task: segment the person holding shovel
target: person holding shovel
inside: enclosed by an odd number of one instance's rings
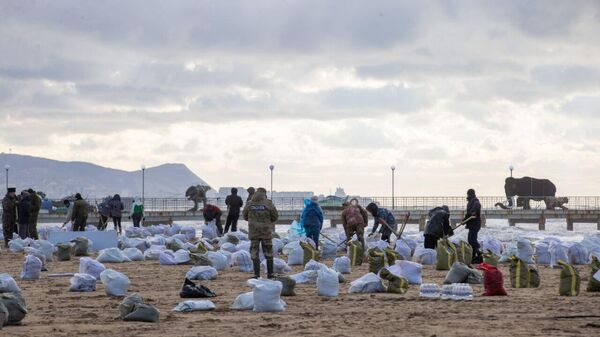
[[[434,208],[430,210],[428,214],[429,218],[424,229],[424,248],[435,249],[437,245],[437,241],[442,238],[446,236],[452,236],[454,233],[449,221],[450,215],[448,206],[443,206]]]
[[[382,225],[379,231],[381,234],[381,240],[385,241],[389,243],[390,239],[392,233],[397,231],[397,225],[396,220],[393,215],[388,209],[379,207],[374,203],[370,203],[365,209],[373,216],[374,220],[374,225],[372,230],[371,235],[375,233],[380,224]]]
[[[344,209],[342,213],[342,221],[347,240],[347,242],[351,240],[354,234],[356,234],[358,240],[362,245],[363,251],[365,248],[364,233],[364,229],[368,223],[368,215],[366,210],[360,205],[359,206],[358,200],[354,198],[349,202],[344,203]]]
[[[473,248],[473,253],[472,264],[478,264],[483,261],[479,243],[478,242],[478,233],[481,228],[481,206],[480,202],[477,197],[474,189],[469,189],[467,192],[467,205],[464,220],[466,224],[466,228],[468,229],[468,241],[469,245]]]

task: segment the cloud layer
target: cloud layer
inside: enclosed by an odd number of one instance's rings
[[[339,185],[356,194],[390,195],[390,165],[397,165],[397,195],[462,195],[468,186],[478,188],[481,194],[501,194],[509,163],[516,167],[516,174],[554,179],[561,194],[597,194],[600,186],[595,174],[600,163],[600,43],[600,5],[595,1],[512,1],[321,1],[137,1],[48,1],[0,2],[0,146],[3,150],[67,160],[86,160],[126,170],[167,162],[183,162],[213,186],[267,185],[269,163],[276,164],[276,190],[312,190],[325,194]]]

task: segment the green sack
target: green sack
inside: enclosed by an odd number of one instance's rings
[[[282,283],[282,289],[280,295],[283,296],[296,296],[296,294],[294,290],[296,284],[295,280],[287,276],[277,276],[276,280]]]
[[[381,249],[377,248],[373,248],[368,251],[369,272],[377,274],[381,269],[385,267],[385,254]]]
[[[348,258],[350,259],[352,268],[353,267],[362,265],[364,256],[364,252],[361,243],[357,241],[350,241],[348,244]]]
[[[457,257],[457,261],[463,263],[467,265],[470,265],[472,260],[473,254],[473,250],[471,246],[467,243],[463,241],[461,241],[457,247],[456,245]]]
[[[540,280],[539,273],[534,265],[530,265],[524,262],[516,256],[512,256],[510,259],[510,275],[511,287],[516,288],[536,288],[540,286]]]
[[[300,244],[302,248],[304,253],[303,256],[303,265],[305,265],[311,260],[317,261],[319,260],[318,251],[310,244],[306,242],[300,242]]]
[[[447,239],[440,239],[437,244],[436,251],[437,253],[436,270],[450,270],[452,266],[457,260],[457,250],[454,244]]]
[[[388,266],[390,266],[394,265],[396,260],[404,260],[403,256],[401,254],[390,247],[386,247],[384,250],[385,256],[386,257]]]
[[[71,245],[67,243],[60,243],[56,245],[57,249],[57,260],[60,261],[67,261],[71,260]]]
[[[199,241],[197,245],[197,252],[202,255],[207,253],[209,251],[208,249],[202,241]]]
[[[486,252],[482,254],[483,256],[483,262],[490,265],[497,267],[499,262],[499,257],[495,255],[492,251],[488,250],[486,250]]]
[[[206,256],[202,254],[195,253],[191,253],[189,254],[191,263],[192,264],[196,266],[213,266],[213,264],[211,260]]]
[[[0,330],[2,330],[2,327],[7,325],[8,324],[9,314],[8,310],[5,305],[1,302],[0,303]]]
[[[571,265],[562,260],[559,260],[558,263],[562,268],[560,275],[559,294],[562,296],[578,296],[580,289],[580,282],[581,280],[579,274],[575,268]]]
[[[151,305],[144,303],[134,303],[133,311],[124,317],[123,318],[124,321],[129,321],[150,322],[158,322],[160,313],[158,309]]]
[[[482,278],[481,274],[477,271],[469,267],[465,264],[458,261],[453,264],[444,281],[444,284],[462,283],[477,284],[482,284]]]
[[[119,305],[118,310],[119,308],[119,317],[122,319],[130,313],[132,312],[136,303],[144,303],[142,296],[138,293],[133,293],[125,298]]]
[[[407,292],[409,285],[408,281],[405,278],[399,277],[390,272],[388,269],[385,268],[381,270],[380,275],[379,275],[381,279],[388,281],[387,292],[392,293],[403,294]]]
[[[28,312],[24,299],[20,293],[8,292],[10,293],[0,293],[0,302],[7,310],[8,314],[7,321],[7,325],[19,325],[25,317]]]
[[[73,251],[73,255],[76,256],[88,256],[88,254],[89,242],[87,238],[83,237],[78,237],[70,242],[74,242]]]
[[[592,255],[591,269],[592,271],[591,272],[590,279],[588,283],[587,290],[589,292],[600,292],[600,281],[596,280],[593,276],[600,270],[600,260],[594,255]]]

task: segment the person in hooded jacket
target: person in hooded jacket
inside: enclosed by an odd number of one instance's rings
[[[342,221],[346,236],[347,240],[351,240],[354,234],[356,233],[358,241],[362,244],[363,251],[365,248],[364,233],[364,229],[368,223],[368,214],[366,210],[359,204],[357,199],[353,198],[348,204],[348,202],[344,203],[344,209],[342,213]]]
[[[428,214],[429,218],[424,230],[424,248],[435,249],[437,246],[437,241],[442,238],[446,236],[452,236],[454,233],[449,221],[450,215],[449,207],[444,205],[430,210]]]
[[[215,220],[215,224],[217,228],[219,237],[223,235],[223,228],[221,222],[222,211],[216,205],[208,204],[204,207],[203,212],[203,216],[205,220],[207,223],[213,221],[211,220]]]
[[[19,198],[18,209],[18,224],[19,224],[18,228],[19,236],[23,239],[29,237],[29,225],[31,217],[32,208],[31,195],[26,191],[22,191]]]
[[[253,262],[254,275],[255,279],[260,277],[260,260],[259,255],[261,246],[266,260],[267,272],[267,277],[270,279],[274,278],[273,269],[274,271],[273,248],[272,241],[274,229],[274,224],[278,219],[278,212],[271,200],[267,199],[266,193],[266,189],[262,188],[258,188],[255,193],[251,201],[247,203],[243,210],[243,218],[248,221],[249,237],[251,243],[250,250],[251,257]]]
[[[121,199],[119,194],[115,194],[113,198],[109,202],[110,216],[112,217],[115,231],[118,231],[119,235],[122,233],[122,213],[124,209],[124,205]]]
[[[472,263],[475,264],[481,263],[483,261],[479,243],[478,242],[478,233],[481,228],[481,205],[479,200],[476,196],[475,190],[470,188],[467,192],[467,201],[468,201],[465,214],[464,221],[471,217],[475,218],[466,222],[466,227],[468,230],[468,242],[471,246],[473,250],[473,254]]]
[[[304,228],[306,232],[306,236],[314,241],[317,249],[318,249],[320,232],[321,231],[324,219],[323,212],[321,208],[318,203],[318,196],[312,196],[311,199],[304,199],[305,206],[301,214],[300,222]]]
[[[255,192],[256,191],[254,187],[250,187],[247,189],[248,195],[246,202],[247,202],[251,201],[253,196]]]
[[[18,209],[18,199],[16,195],[16,188],[8,188],[5,196],[2,201],[2,206],[3,210],[2,215],[3,235],[4,237],[5,247],[8,247],[8,243],[12,238],[14,233],[18,233],[17,221]]]
[[[376,231],[381,223],[381,227],[378,233],[381,233],[381,240],[385,241],[389,243],[392,232],[397,230],[397,224],[394,216],[388,209],[379,207],[374,203],[370,203],[366,209],[374,218],[374,225],[371,234],[372,236]]]
[[[238,191],[237,188],[231,188],[231,195],[227,196],[225,202],[228,208],[228,213],[225,226],[224,233],[228,233],[230,226],[232,232],[237,232],[237,224],[242,206],[243,206],[243,201],[241,197],[237,195]]]
[[[72,231],[84,231],[87,224],[87,220],[89,212],[89,205],[82,197],[80,193],[75,193],[75,200],[72,207],[71,213]]]

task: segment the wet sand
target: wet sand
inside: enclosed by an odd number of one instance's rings
[[[107,297],[102,284],[98,281],[96,293],[69,293],[69,277],[49,278],[46,271],[38,281],[21,281],[19,277],[24,254],[0,252],[0,271],[12,274],[23,291],[29,311],[22,326],[9,326],[0,331],[1,336],[270,336],[600,336],[600,293],[585,293],[590,271],[589,266],[578,266],[582,280],[582,293],[577,297],[562,297],[558,295],[559,270],[540,265],[542,285],[539,289],[511,289],[508,277],[508,265],[501,265],[509,297],[482,297],[483,286],[474,286],[476,297],[472,302],[421,300],[418,295],[419,286],[412,285],[407,294],[348,294],[349,283],[341,284],[340,296],[332,299],[317,296],[315,285],[297,285],[296,290],[298,296],[284,298],[288,305],[286,312],[274,314],[231,310],[230,307],[237,295],[251,290],[245,283],[250,274],[230,270],[221,272],[216,280],[202,282],[219,296],[212,299],[217,309],[211,312],[177,313],[171,311],[180,300],[178,293],[189,266],[162,266],[156,261],[151,261],[104,265],[127,274],[131,281],[130,292],[139,292],[150,303],[158,307],[161,312],[160,323],[123,322],[118,319],[118,305],[122,299]],[[49,273],[78,272],[79,257],[69,261],[48,263]],[[434,270],[433,266],[424,266],[423,281],[442,283],[446,272]],[[368,271],[368,265],[364,264],[345,277],[349,281],[357,279]],[[303,269],[299,266],[294,266],[294,273]],[[331,267],[332,261],[325,261]]]

